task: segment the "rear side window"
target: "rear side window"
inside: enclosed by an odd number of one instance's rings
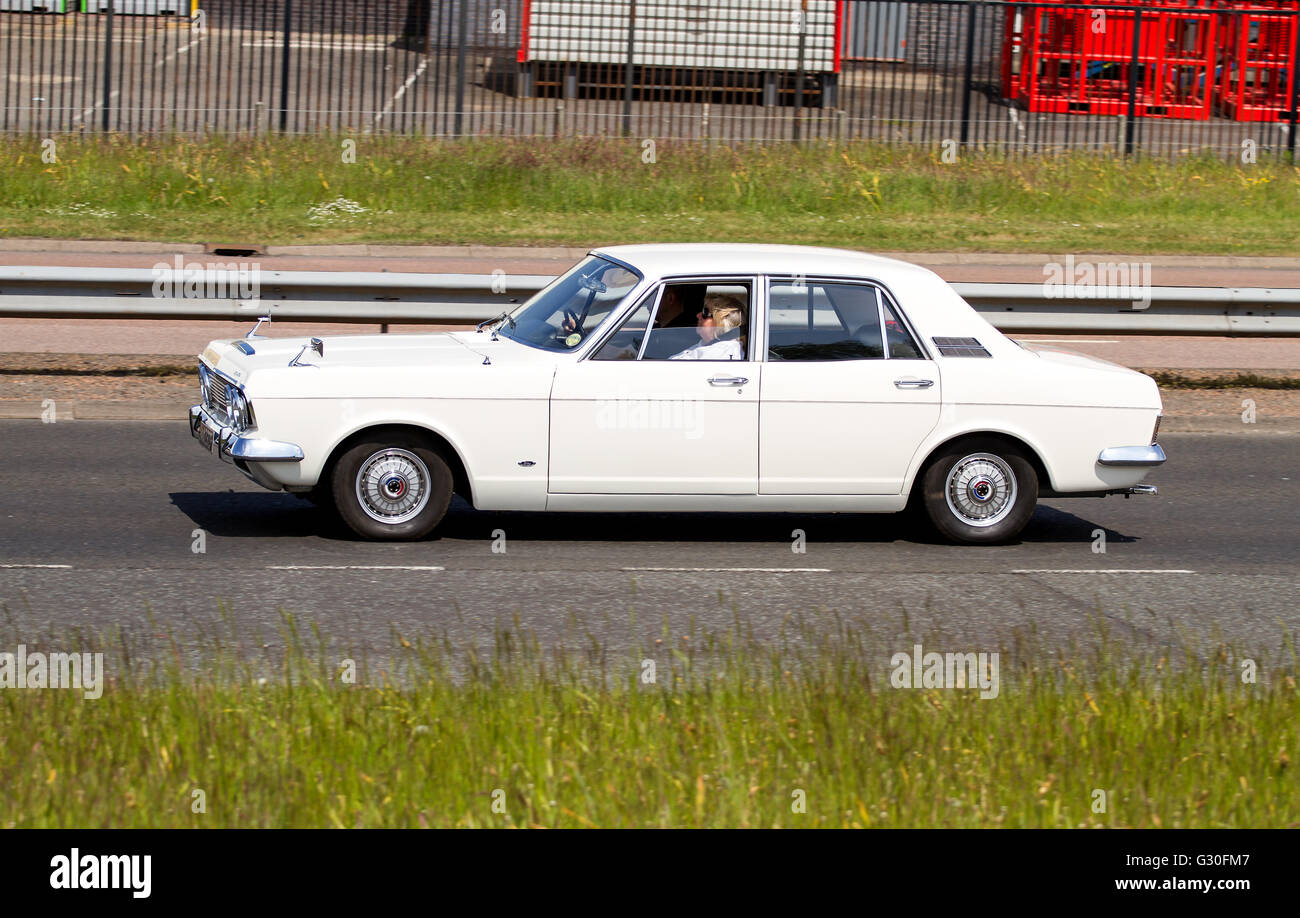
[[[869,285],[809,281],[798,278],[773,278],[769,286],[768,335],[768,359],[814,361],[881,359],[885,357],[884,339],[880,325],[878,290]]]
[[[888,356],[892,359],[925,359],[917,343],[888,300],[884,299],[882,303],[885,317],[885,334],[888,347]]]

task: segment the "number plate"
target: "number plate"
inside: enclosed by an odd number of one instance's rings
[[[213,444],[213,432],[204,424],[200,424],[197,430],[197,439],[201,446],[211,453]]]

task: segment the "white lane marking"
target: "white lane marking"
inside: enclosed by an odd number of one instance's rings
[[[822,568],[752,568],[748,567],[740,568],[712,567],[625,567],[620,569],[625,572],[738,572],[755,573],[759,572],[768,573],[819,572],[830,572],[830,569]]]
[[[206,32],[180,47],[154,64],[154,70],[165,66],[181,54],[187,53],[192,47],[196,46],[206,38]],[[104,104],[102,99],[73,118],[73,124],[87,119]],[[110,93],[109,98],[110,102],[121,94],[121,88]]]
[[[19,569],[71,569],[72,565],[60,564],[31,564],[9,563],[2,563],[0,568]]]
[[[1161,573],[1184,574],[1193,574],[1197,571],[1186,569],[1017,569],[1009,572],[1015,574],[1087,573],[1092,574],[1154,574]]]
[[[289,42],[291,49],[306,50],[372,51],[383,51],[390,46],[386,40],[381,41],[358,39],[351,40],[343,38],[337,40],[293,40]],[[275,38],[241,42],[241,48],[279,48],[284,46],[283,38]]]
[[[307,571],[312,570],[390,570],[413,571],[445,571],[444,567],[438,566],[384,565],[284,565],[282,566],[267,566],[267,570]]]
[[[375,116],[374,121],[376,125],[387,115],[391,112],[394,106],[406,93],[409,89],[427,69],[429,61],[427,56],[421,59],[417,68],[397,91],[384,107],[382,111]],[[367,129],[367,133],[371,132],[373,127]]]

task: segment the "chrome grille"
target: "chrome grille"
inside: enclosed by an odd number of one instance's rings
[[[204,393],[204,405],[218,422],[225,424],[230,424],[229,398],[228,383],[215,373],[208,371],[207,376],[208,384]]]

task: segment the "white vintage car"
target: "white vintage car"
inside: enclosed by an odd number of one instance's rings
[[[331,502],[356,534],[370,539],[418,539],[436,529],[456,492],[478,509],[525,511],[676,511],[885,512],[922,509],[946,538],[972,544],[1013,539],[1031,518],[1037,498],[1155,492],[1139,482],[1166,458],[1156,439],[1162,405],[1154,380],[1131,370],[1069,352],[1028,350],[997,331],[933,272],[911,264],[852,251],[795,246],[682,244],[599,248],[512,312],[465,332],[284,339],[254,338],[212,342],[200,357],[201,402],[189,413],[192,436],[261,485]]]

